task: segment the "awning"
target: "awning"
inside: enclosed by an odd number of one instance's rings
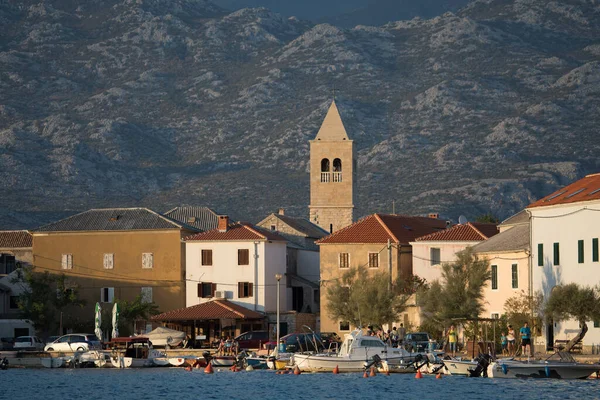
[[[249,319],[263,319],[265,315],[236,304],[224,299],[215,299],[211,301],[185,308],[178,309],[166,312],[152,317],[152,320],[159,321],[180,321],[203,320],[230,319],[238,320]]]

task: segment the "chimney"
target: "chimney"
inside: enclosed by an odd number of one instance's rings
[[[280,215],[285,215],[285,211],[284,208],[279,208],[278,213]]]
[[[434,219],[438,219],[439,217],[439,213],[430,213],[429,212],[428,217]]]
[[[227,232],[229,223],[229,217],[226,215],[220,215],[218,221],[218,228],[219,232]]]

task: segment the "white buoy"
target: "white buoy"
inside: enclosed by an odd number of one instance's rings
[[[248,371],[252,371],[255,369],[251,366],[253,365],[248,365],[245,370]]]

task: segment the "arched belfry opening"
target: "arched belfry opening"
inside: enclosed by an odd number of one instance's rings
[[[342,163],[341,159],[337,158],[335,158],[333,162],[333,168],[332,181],[335,182],[342,182]]]
[[[329,159],[325,158],[324,157],[321,161],[321,182],[330,182],[330,163]]]

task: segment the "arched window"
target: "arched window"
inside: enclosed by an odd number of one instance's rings
[[[327,158],[323,159],[322,158],[321,165],[321,172],[329,172],[330,170],[330,164],[329,159],[325,159]]]
[[[341,172],[342,170],[342,163],[340,159],[339,158],[335,158],[333,162],[333,172]]]

